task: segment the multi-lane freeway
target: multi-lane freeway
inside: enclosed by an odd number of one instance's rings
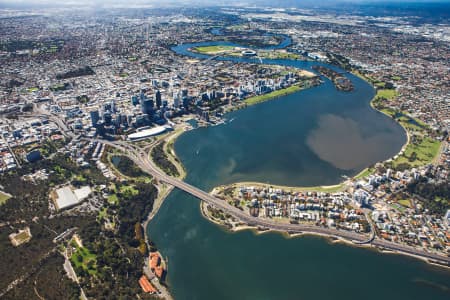
[[[143,149],[139,149],[131,144],[124,141],[111,141],[100,139],[87,139],[87,140],[100,142],[115,148],[123,152],[138,165],[141,169],[159,180],[184,191],[207,203],[212,205],[237,219],[250,225],[264,229],[269,229],[294,233],[308,233],[325,235],[330,237],[347,240],[356,244],[370,244],[379,248],[386,250],[412,255],[450,266],[450,257],[429,252],[409,246],[380,239],[376,237],[372,227],[372,233],[370,237],[369,236],[348,231],[303,224],[289,224],[281,223],[270,220],[253,217],[247,214],[243,211],[204,191],[183,181],[170,176],[166,174],[153,163],[148,154]],[[57,124],[63,133],[67,136],[74,138],[75,136],[59,118],[47,113],[43,114]],[[38,110],[42,115],[42,110]],[[152,146],[156,145],[155,141]]]
[[[212,195],[202,190],[183,181],[170,176],[166,174],[155,165],[149,157],[148,153],[124,141],[114,141],[96,140],[118,149],[125,153],[131,159],[144,171],[148,173],[160,181],[164,182],[184,191],[209,204],[252,226],[258,227],[262,229],[269,229],[294,233],[308,233],[325,235],[330,237],[347,240],[357,244],[370,244],[382,249],[416,256],[427,259],[431,261],[442,263],[448,266],[450,263],[450,257],[428,252],[405,245],[391,242],[377,238],[374,233],[370,236],[348,231],[303,224],[289,224],[281,223],[270,220],[253,217],[247,214],[243,211]]]

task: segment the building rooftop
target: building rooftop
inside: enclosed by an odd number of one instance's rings
[[[164,126],[158,126],[156,127],[144,130],[128,135],[128,138],[131,140],[136,140],[145,138],[156,135],[160,134],[166,131],[168,129]]]
[[[70,207],[76,205],[88,197],[91,192],[91,188],[89,186],[85,186],[79,189],[72,191],[72,190],[69,185],[64,187],[56,190],[57,198],[55,201],[56,208],[59,210]]]
[[[75,195],[70,188],[70,187],[67,186],[62,188],[56,190],[56,191],[58,198],[56,199],[56,203],[57,209],[62,209],[78,204],[78,199]]]

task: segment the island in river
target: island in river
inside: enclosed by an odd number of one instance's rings
[[[317,71],[332,81],[338,90],[345,91],[352,91],[354,88],[352,82],[347,78],[343,75],[338,72],[326,67],[315,65],[317,66],[313,66],[313,69]]]

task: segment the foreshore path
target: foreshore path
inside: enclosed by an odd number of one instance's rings
[[[365,243],[386,250],[394,251],[427,259],[431,261],[446,265],[450,265],[450,257],[428,252],[412,247],[383,240],[373,237],[368,238],[368,236],[348,231],[303,224],[283,224],[270,220],[259,219],[248,215],[241,210],[233,206],[227,204],[225,201],[215,197],[204,191],[181,180],[172,177],[166,174],[153,163],[146,152],[124,141],[111,141],[96,139],[88,139],[90,140],[100,142],[115,148],[123,152],[139,166],[144,171],[153,176],[157,179],[186,192],[207,203],[212,205],[251,226],[257,227],[261,229],[269,229],[279,231],[284,231],[290,233],[305,233],[318,234],[340,239],[344,239],[357,244]]]

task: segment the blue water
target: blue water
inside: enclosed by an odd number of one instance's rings
[[[204,219],[200,213],[198,200],[180,191],[174,191],[167,199],[148,227],[149,236],[169,260],[169,284],[176,299],[381,299],[450,299],[450,272],[429,266],[420,261],[396,255],[383,255],[371,250],[329,244],[326,240],[315,237],[288,239],[279,234],[269,233],[257,236],[249,231],[230,233]],[[175,149],[188,172],[186,181],[207,190],[221,184],[244,180],[301,186],[338,183],[344,175],[352,175],[374,162],[388,158],[398,152],[406,139],[403,129],[394,121],[370,108],[369,103],[374,94],[373,88],[357,77],[348,75],[355,85],[355,91],[348,93],[337,91],[329,81],[320,86],[228,114],[226,118],[233,121],[223,125],[193,130],[182,135],[175,143]],[[316,63],[287,60],[268,60],[263,63],[286,65],[308,69]],[[173,47],[178,53],[203,58],[186,50],[198,43]],[[250,59],[234,59],[240,62],[256,62]]]

